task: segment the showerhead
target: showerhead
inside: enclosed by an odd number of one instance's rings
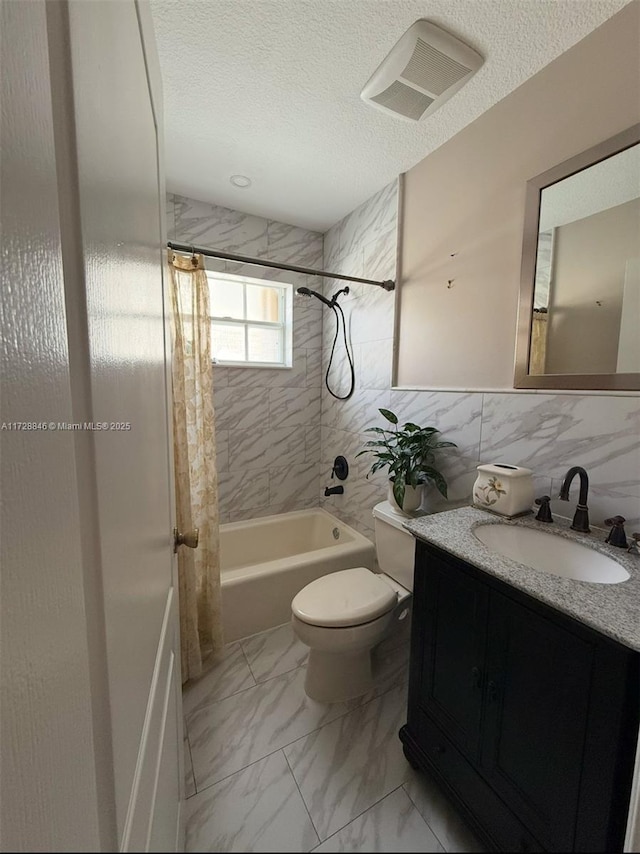
[[[337,303],[337,298],[342,294],[348,294],[350,288],[346,287],[334,293],[330,300],[325,297],[321,294],[304,286],[303,286],[296,289],[296,294],[299,295],[311,297],[312,296],[318,299],[330,308],[334,308]]]
[[[332,302],[327,299],[321,294],[313,290],[303,286],[298,288],[295,292],[299,295],[311,297],[311,296],[315,297],[329,307],[333,307]]]

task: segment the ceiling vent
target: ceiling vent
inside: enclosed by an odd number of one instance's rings
[[[361,98],[378,109],[415,122],[432,113],[461,88],[483,64],[483,58],[474,50],[439,27],[424,20],[419,20],[405,33],[371,77],[361,92]]]

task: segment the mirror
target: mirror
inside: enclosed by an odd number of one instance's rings
[[[640,390],[640,124],[636,126],[534,178],[527,183],[515,379],[515,388],[547,388]]]

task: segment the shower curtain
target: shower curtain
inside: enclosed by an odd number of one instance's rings
[[[182,674],[183,682],[198,678],[223,645],[221,611],[219,533],[213,397],[213,369],[211,357],[209,305],[209,293],[202,255],[183,256],[169,252],[172,348],[173,430],[177,528],[184,533],[199,528],[199,541],[196,550],[184,546],[178,547],[179,598]]]
[[[532,322],[529,367],[529,373],[537,375],[546,373],[545,372],[547,333],[548,326],[547,319],[549,314],[534,310]]]

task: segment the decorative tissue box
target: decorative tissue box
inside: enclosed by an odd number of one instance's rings
[[[532,471],[527,468],[504,464],[488,464],[477,466],[478,474],[473,490],[473,502],[476,507],[510,518],[532,512],[532,505],[534,498],[534,489],[532,479]]]

